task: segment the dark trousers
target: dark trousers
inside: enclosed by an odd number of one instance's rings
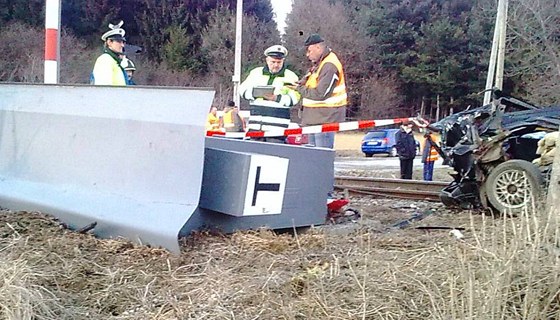
[[[401,179],[407,179],[411,180],[412,179],[413,165],[413,160],[415,159],[400,159],[400,163]]]
[[[425,161],[423,167],[423,179],[426,181],[432,181],[433,177],[434,163],[433,161]]]

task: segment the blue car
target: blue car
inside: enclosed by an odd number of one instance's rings
[[[397,156],[396,146],[396,133],[401,129],[379,129],[370,131],[366,134],[362,140],[361,150],[365,155],[367,157],[371,157],[375,154],[387,154],[392,157]],[[420,147],[419,142],[415,140],[416,146],[416,155],[420,154]]]

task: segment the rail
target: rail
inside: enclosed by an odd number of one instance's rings
[[[397,179],[362,177],[340,176],[335,176],[335,189],[346,191],[350,193],[374,195],[388,197],[433,201],[440,201],[439,192],[449,184],[447,182],[437,181],[407,180]]]

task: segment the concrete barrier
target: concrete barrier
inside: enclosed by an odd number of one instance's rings
[[[73,228],[79,228],[97,221],[94,232],[101,237],[113,237],[122,236],[142,243],[165,247],[179,253],[177,238],[179,231],[198,206],[201,187],[204,156],[205,119],[215,93],[208,89],[135,87],[101,87],[66,85],[37,85],[1,83],[0,91],[0,206],[15,210],[37,210],[52,214]]]

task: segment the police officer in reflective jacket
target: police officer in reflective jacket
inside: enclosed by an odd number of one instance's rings
[[[264,51],[266,65],[262,67],[258,67],[250,71],[249,75],[240,86],[239,93],[242,98],[248,100],[250,105],[250,115],[247,128],[251,130],[267,131],[284,129],[298,127],[298,125],[290,121],[290,109],[299,102],[300,96],[298,92],[287,86],[296,84],[298,81],[298,76],[292,71],[286,68],[284,63],[289,51],[283,46],[279,45],[275,45],[268,48]],[[283,137],[278,137],[278,142],[283,141]]]
[[[122,65],[121,64],[124,53],[124,48],[126,40],[124,37],[125,35],[125,30],[121,28],[123,24],[123,20],[118,25],[109,24],[110,30],[104,33],[101,38],[104,43],[103,53],[97,58],[93,69],[91,82],[96,85],[106,85],[123,86],[127,85],[127,77]]]

